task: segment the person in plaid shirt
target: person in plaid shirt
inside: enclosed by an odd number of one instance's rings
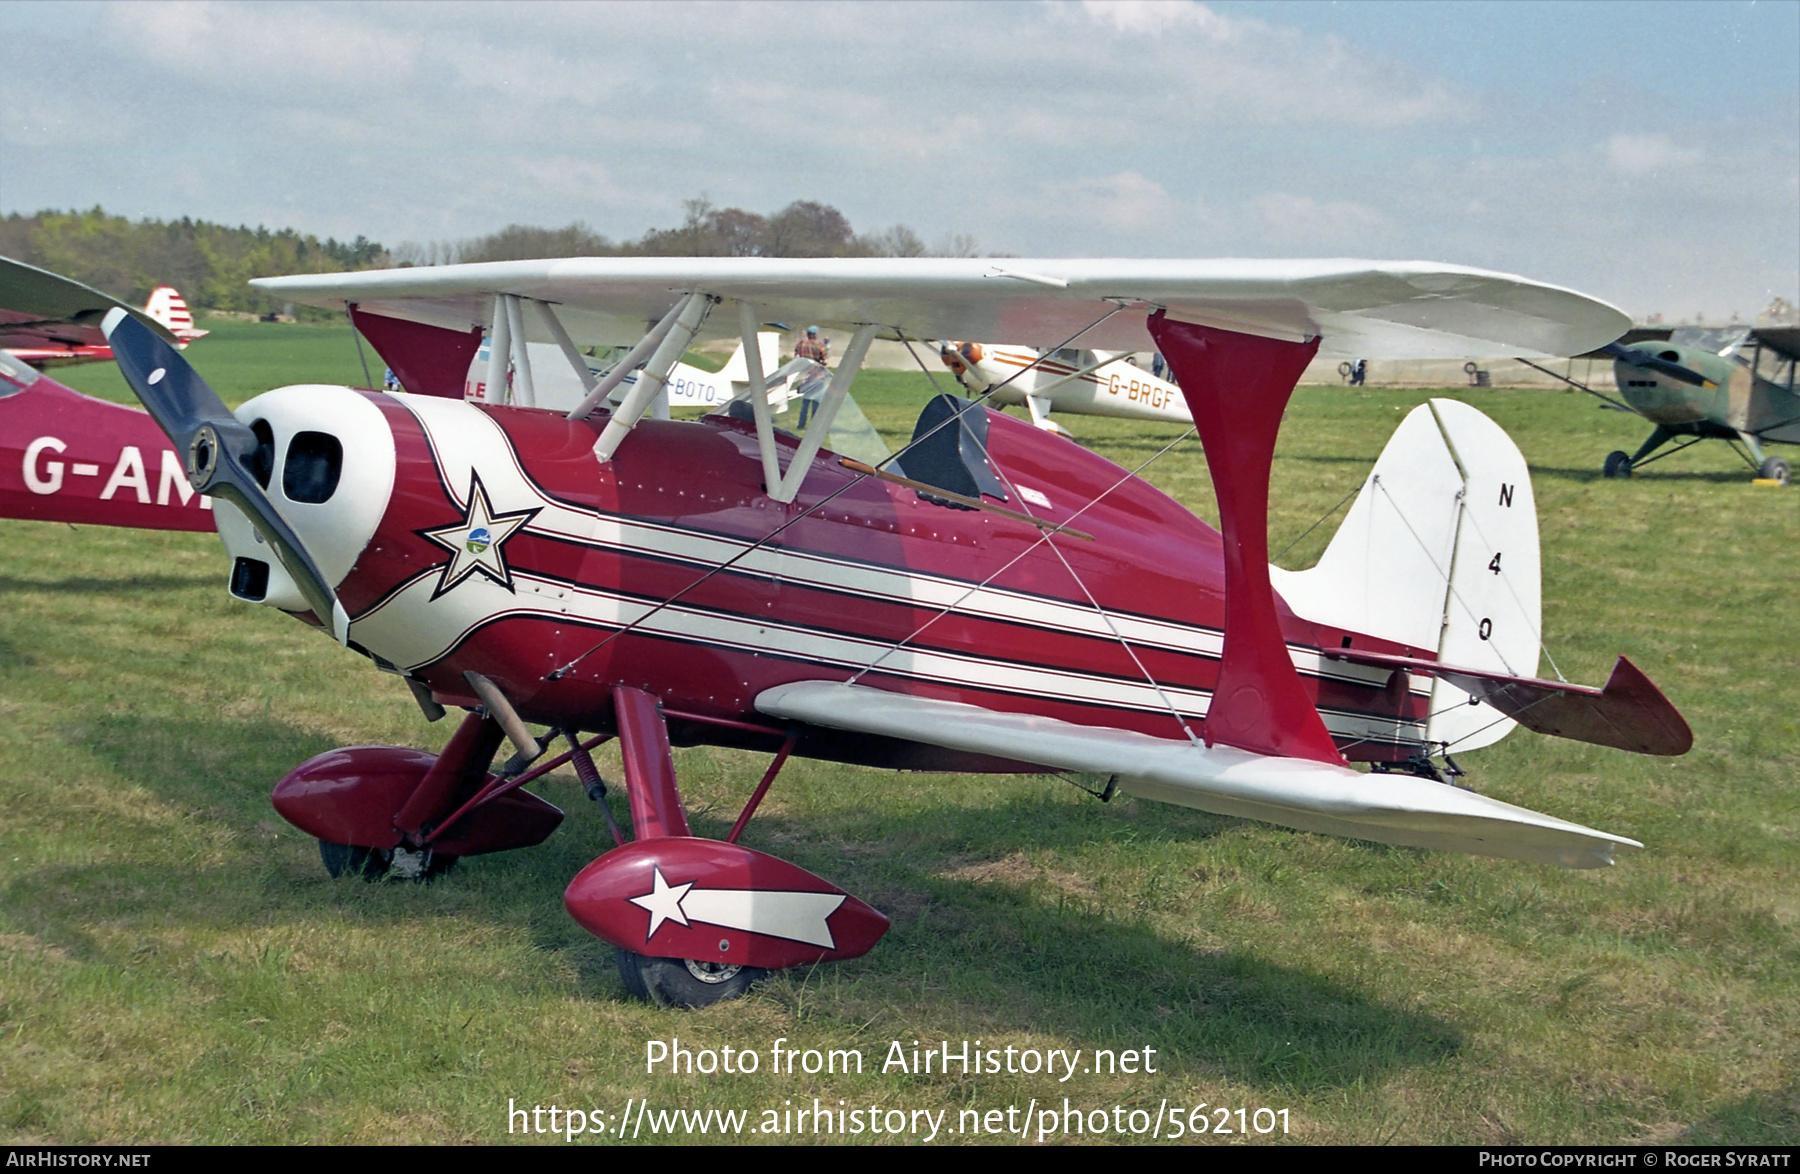
[[[821,366],[803,379],[798,391],[802,398],[799,427],[804,430],[821,399],[826,385],[828,373]],[[829,342],[820,339],[818,326],[814,325],[809,327],[795,344],[794,357],[810,359],[822,365],[827,362],[829,355]]]

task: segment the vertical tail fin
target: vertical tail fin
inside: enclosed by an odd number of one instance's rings
[[[209,333],[195,328],[193,318],[185,301],[176,289],[162,284],[153,290],[144,307],[145,313],[167,329],[184,345]]]
[[[1438,399],[1413,410],[1394,433],[1318,565],[1303,573],[1271,568],[1274,585],[1294,612],[1308,619],[1395,641],[1447,662],[1519,676],[1535,676],[1541,647],[1541,586],[1537,521],[1528,470],[1522,455],[1500,427],[1476,409],[1454,400]],[[1426,738],[1462,751],[1502,739],[1515,724],[1442,679],[1435,680]]]
[[[762,364],[762,370],[766,373],[772,373],[782,365],[781,357],[780,336],[776,331],[758,332],[758,347]],[[741,341],[737,348],[718,373],[719,378],[729,383],[747,383],[749,378]]]
[[[1541,570],[1537,518],[1528,468],[1522,454],[1498,425],[1472,406],[1441,398],[1430,405],[1465,480],[1438,655],[1445,662],[1520,676],[1536,676],[1541,650]],[[1469,694],[1440,678],[1434,687],[1427,738],[1469,750],[1498,741],[1516,724],[1475,703]]]

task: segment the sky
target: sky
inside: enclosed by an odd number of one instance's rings
[[[1752,318],[1776,296],[1800,303],[1800,2],[1717,0],[1702,4],[1165,2],[576,4],[15,3],[0,3],[8,96],[0,117],[0,213],[99,206],[130,217],[191,217],[398,243],[471,238],[514,223],[561,226],[577,219],[616,239],[678,224],[691,197],[768,213],[800,198],[838,206],[860,232],[904,222],[930,243],[963,233],[984,251],[1022,256],[1351,257],[1445,261],[1518,273],[1606,298],[1637,316]]]

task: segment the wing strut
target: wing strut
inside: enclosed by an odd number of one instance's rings
[[[596,459],[603,463],[610,461],[621,443],[663,391],[669,374],[697,333],[713,302],[710,295],[694,292],[681,303],[681,310],[630,391],[610,419],[593,449]],[[598,386],[590,398],[600,392]]]
[[[739,325],[748,382],[748,394],[754,421],[764,476],[765,491],[772,493],[781,480],[767,390],[768,382],[762,361],[756,307],[747,301],[739,301]]]
[[[644,361],[669,333],[680,314],[689,305],[689,298],[679,299],[630,351],[613,365],[599,381],[589,389],[588,394],[568,415],[567,419],[576,420],[585,418],[610,396],[613,390]]]
[[[1280,624],[1268,570],[1268,490],[1273,451],[1282,416],[1296,384],[1319,347],[1318,337],[1301,344],[1172,320],[1158,309],[1147,324],[1188,403],[1209,464],[1220,511],[1225,563],[1225,626],[1218,682],[1203,727],[1204,740],[1263,754],[1339,763],[1343,761],[1294,668]]]
[[[784,503],[793,501],[830,429],[832,423],[862,365],[868,349],[879,329],[876,324],[863,324],[857,328],[794,455],[778,488],[770,489],[770,498]]]
[[[584,396],[594,390],[596,379],[584,358],[558,318],[552,305],[541,301],[531,301],[584,389]]]

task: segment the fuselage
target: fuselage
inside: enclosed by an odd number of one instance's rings
[[[1772,432],[1763,439],[1800,442],[1800,401],[1792,385],[1792,365],[1788,364],[1786,384],[1763,377],[1733,357],[1717,354],[1702,347],[1664,342],[1648,342],[1627,348],[1655,359],[1677,364],[1703,377],[1706,383],[1697,385],[1649,367],[1639,367],[1623,360],[1614,361],[1615,380],[1623,398],[1638,413],[1673,434],[1725,438]]]
[[[82,395],[7,355],[0,355],[0,516],[48,521],[155,529],[208,530],[215,528],[210,499],[195,493],[184,472],[182,460],[155,421],[143,411]]]
[[[1067,348],[1043,356],[1029,348],[979,343],[979,358],[962,364],[971,369],[961,377],[970,390],[981,392],[993,388],[990,401],[1001,406],[1026,405],[1029,396],[1043,399],[1048,410],[1109,417],[1192,423],[1188,406],[1177,384],[1157,377],[1122,358],[1094,366],[1102,357],[1090,351]],[[954,355],[944,360],[955,370],[954,360],[963,356]]]
[[[752,425],[719,415],[692,422],[644,420],[607,464],[591,453],[606,415],[573,422],[556,412],[314,386],[279,390],[243,405],[238,418],[270,428],[271,496],[338,588],[354,648],[427,684],[446,703],[476,704],[462,674],[472,669],[498,684],[525,719],[566,728],[607,729],[614,685],[639,687],[661,698],[677,738],[765,746],[782,732],[756,712],[755,697],[774,686],[805,680],[840,681],[1171,738],[1187,738],[1176,712],[1199,734],[1218,669],[1224,611],[1221,536],[1167,496],[1088,450],[993,412],[987,451],[1012,488],[1005,506],[1091,535],[1055,534],[997,513],[942,505],[910,488],[854,474],[823,452],[790,505],[767,496]],[[1408,758],[1423,741],[1428,682],[1323,657],[1341,646],[1432,658],[1435,653],[1311,623],[1280,608],[1290,654],[1327,727],[1352,759]],[[818,757],[904,766],[982,767],[921,746],[813,732],[798,749]],[[294,439],[350,427],[328,501],[296,502],[281,494],[292,450],[317,464],[321,443]],[[220,506],[220,529],[238,574],[246,561],[274,562],[232,508]],[[236,592],[299,613],[305,608],[277,563],[263,571],[262,591]],[[319,469],[303,469],[297,481],[318,496]],[[784,463],[795,444],[779,437]]]

